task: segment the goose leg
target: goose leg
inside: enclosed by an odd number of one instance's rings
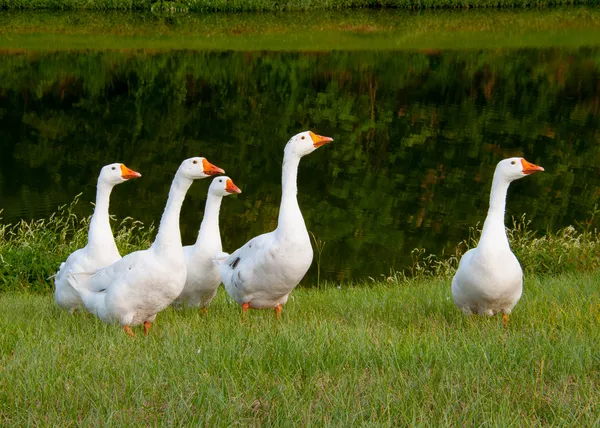
[[[143,325],[144,325],[144,335],[148,336],[151,324],[149,321],[145,321]]]
[[[241,319],[244,320],[246,319],[246,312],[247,314],[249,307],[250,309],[250,303],[248,302],[246,302],[241,305],[242,309],[242,314]]]
[[[502,315],[503,323],[504,328],[508,328],[509,316],[508,314],[504,314]]]
[[[281,317],[282,307],[281,303],[280,305],[278,305],[274,308],[277,319],[280,319]]]
[[[123,329],[128,336],[133,337],[134,337],[134,333],[131,329],[129,325],[125,325],[124,324]]]
[[[207,313],[207,308],[205,307],[204,306],[201,310],[202,314],[206,315]]]

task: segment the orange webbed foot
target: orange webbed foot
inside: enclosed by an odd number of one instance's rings
[[[508,314],[504,314],[502,315],[503,323],[504,328],[508,328],[509,316]]]
[[[144,325],[144,335],[148,336],[151,325],[152,324],[148,321],[145,321],[143,325]]]
[[[135,336],[133,331],[131,329],[129,325],[122,326],[124,331],[128,336],[133,337]]]

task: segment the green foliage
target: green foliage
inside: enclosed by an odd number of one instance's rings
[[[62,206],[48,218],[28,221],[24,220],[12,225],[0,223],[0,291],[13,290],[24,290],[36,292],[46,292],[53,289],[51,278],[58,270],[61,262],[65,261],[69,254],[87,244],[87,239],[90,217],[79,216],[73,212],[79,200],[79,194],[71,204]],[[114,229],[115,240],[122,255],[141,248],[147,248],[151,242],[154,227],[144,227],[140,222],[128,217],[120,221]]]
[[[597,0],[550,0],[546,1],[534,0],[280,0],[276,1],[268,0],[181,0],[177,1],[149,0],[0,0],[0,9],[45,9],[60,10],[79,9],[102,10],[151,10],[172,11],[213,12],[250,12],[283,11],[328,10],[364,8],[390,8],[413,9],[455,8],[496,8],[533,7],[587,5],[594,5],[598,4]]]
[[[346,286],[295,290],[278,322],[272,310],[250,311],[243,319],[238,305],[231,303],[221,288],[206,315],[194,309],[179,311],[169,308],[159,314],[147,338],[135,327],[136,338],[127,337],[119,327],[105,324],[86,312],[71,315],[55,306],[51,297],[20,293],[0,294],[0,424],[7,426],[45,425],[198,426],[597,426],[600,421],[600,364],[598,352],[600,312],[599,271],[580,274],[565,274],[552,278],[528,277],[522,299],[511,315],[508,329],[503,328],[501,318],[465,317],[453,304],[448,280],[415,281],[401,287],[379,282],[370,287]]]

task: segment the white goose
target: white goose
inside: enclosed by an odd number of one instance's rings
[[[522,292],[523,276],[522,269],[515,255],[511,251],[506,233],[504,221],[506,197],[509,186],[511,182],[544,169],[529,162],[522,158],[517,157],[502,160],[498,164],[495,171],[491,190],[489,211],[483,227],[482,233],[477,247],[466,252],[460,261],[458,269],[452,281],[452,293],[455,304],[466,314],[474,313],[491,316],[497,313],[502,313],[504,325],[508,324],[508,316],[521,297]]]
[[[92,273],[113,263],[121,258],[115,243],[109,220],[109,201],[112,190],[115,185],[126,182],[130,179],[141,177],[139,173],[132,170],[120,163],[103,166],[98,177],[95,207],[90,223],[88,234],[88,241],[86,246],[71,253],[65,262],[61,263],[59,270],[55,277],[55,301],[61,308],[72,311],[83,305],[78,292],[71,286],[69,282],[85,282]]]
[[[212,260],[215,255],[222,252],[222,246],[219,225],[219,214],[222,198],[230,194],[242,192],[229,177],[222,176],[214,178],[209,188],[203,218],[195,245],[184,247],[184,253],[187,270],[186,282],[183,290],[174,303],[177,306],[185,304],[206,309],[214,297],[221,281],[218,268]]]
[[[134,336],[130,327],[144,323],[144,333],[147,334],[158,312],[166,308],[181,292],[185,283],[186,271],[180,233],[179,222],[180,210],[187,191],[195,179],[199,179],[225,172],[211,164],[205,158],[195,157],[183,161],[176,174],[170,189],[167,202],[154,243],[149,249],[128,254],[120,260],[95,274],[87,281],[86,286],[78,288],[86,308],[104,321],[120,323],[127,335]]]
[[[300,159],[325,144],[332,141],[332,138],[316,135],[309,130],[293,136],[285,146],[282,173],[282,196],[277,228],[272,232],[255,237],[228,257],[216,256],[214,261],[219,264],[221,278],[227,292],[245,311],[249,308],[274,308],[278,317],[289,295],[306,273],[312,262],[313,252],[308,233],[297,200],[297,172]]]

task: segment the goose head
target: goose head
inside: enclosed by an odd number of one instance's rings
[[[132,170],[123,164],[121,163],[115,163],[104,166],[101,170],[98,181],[101,181],[113,185],[119,184],[133,178],[137,178],[141,177],[141,174],[137,172]]]
[[[310,131],[305,131],[293,136],[287,143],[285,150],[290,152],[300,157],[304,156],[311,153],[315,150],[323,145],[333,141],[333,138],[318,135]]]
[[[208,193],[223,197],[235,193],[243,193],[233,182],[229,177],[225,176],[221,176],[214,179],[213,180],[209,188]]]
[[[519,179],[537,172],[544,171],[543,167],[532,164],[522,157],[514,157],[512,158],[505,159],[499,162],[496,168],[496,174],[500,174],[504,178],[509,181],[513,181]]]
[[[177,173],[191,180],[199,179],[224,173],[224,170],[210,163],[209,161],[202,157],[193,157],[183,161],[179,168]]]

